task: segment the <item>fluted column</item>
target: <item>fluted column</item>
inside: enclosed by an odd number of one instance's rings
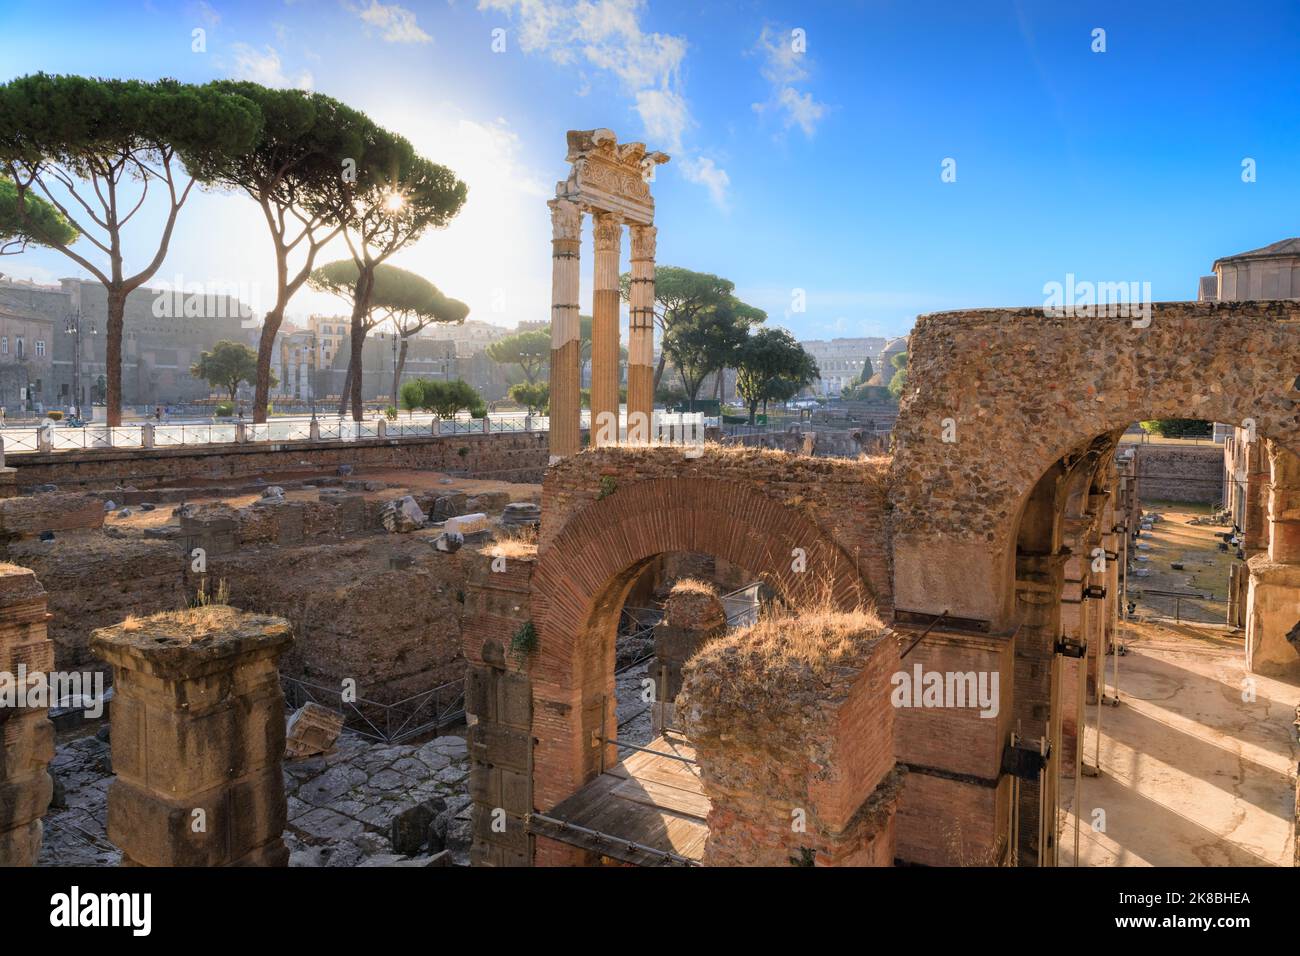
[[[618,444],[619,396],[619,273],[622,221],[615,213],[598,212],[593,215],[595,244],[592,346],[592,382],[591,387],[592,445]]]
[[[630,443],[645,443],[649,441],[654,402],[653,345],[654,313],[654,283],[657,228],[652,225],[634,225],[630,227],[632,248],[631,267],[629,357],[628,362],[628,439]]]
[[[553,281],[551,325],[550,396],[550,462],[580,451],[580,379],[581,357],[579,306],[579,263],[582,213],[578,203],[556,198],[548,203],[552,213],[553,239]]]

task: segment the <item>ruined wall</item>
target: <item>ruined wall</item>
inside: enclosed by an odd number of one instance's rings
[[[680,449],[609,449],[589,451],[556,464],[548,473],[543,492],[543,521],[538,549],[544,552],[574,515],[600,500],[612,499],[621,487],[633,489],[633,498],[647,491],[656,479],[677,482],[679,493],[669,495],[668,510],[684,506],[693,492],[708,482],[734,482],[736,495],[753,494],[769,501],[778,510],[788,507],[830,538],[870,585],[870,599],[883,611],[892,607],[892,582],[885,536],[887,459],[813,459],[770,450],[726,448],[709,445],[698,458],[685,458]],[[749,522],[721,531],[738,540],[749,535],[763,539],[770,516],[756,511]],[[730,520],[721,510],[715,514],[720,525]],[[753,575],[759,567],[745,567]]]
[[[532,773],[533,727],[534,718],[531,683],[527,672],[528,650],[511,640],[530,620],[530,594],[535,555],[516,550],[493,570],[491,556],[482,554],[472,559],[465,604],[463,651],[466,663],[466,708],[471,765],[470,790],[474,803],[471,860],[474,865],[503,866],[532,865],[534,857],[533,838],[526,833],[524,819],[533,809]],[[544,838],[539,838],[537,848],[542,864],[559,848]],[[492,827],[493,814],[504,810],[503,826]]]
[[[1010,778],[1002,775],[1003,748],[1014,725],[1011,703],[1015,674],[1014,644],[1011,635],[955,633],[936,626],[904,658],[900,670],[909,677],[918,673],[987,675],[998,680],[997,713],[985,716],[979,706],[899,707],[895,717],[896,758],[908,769],[907,785],[900,800],[897,823],[897,857],[908,863],[936,866],[997,864],[1006,850],[1008,792]],[[904,630],[905,649],[922,635]]]
[[[1206,504],[1218,507],[1223,505],[1223,446],[1211,444],[1197,445],[1184,445],[1149,443],[1135,445],[1136,472],[1139,480],[1139,492],[1142,502],[1164,501]]]
[[[141,487],[193,479],[228,479],[251,475],[309,471],[334,472],[340,463],[363,468],[408,468],[472,474],[490,474],[511,481],[540,481],[550,455],[547,432],[508,434],[468,434],[438,437],[281,444],[271,443],[147,449],[99,449],[41,454],[10,455],[6,463],[17,468],[17,483],[24,489],[51,482],[64,490],[107,488],[128,484]]]
[[[102,495],[79,493],[48,493],[0,500],[0,557],[34,571],[47,593],[51,618],[47,629],[55,647],[55,663],[61,668],[75,667],[93,660],[86,647],[92,629],[114,625],[129,615],[179,607],[184,601],[181,557],[175,546],[163,541],[125,536],[118,528],[104,528],[105,504]]]
[[[57,535],[53,541],[26,541],[8,546],[8,560],[33,570],[48,592],[50,615],[49,631],[56,648],[56,663],[63,669],[91,663],[95,658],[87,648],[93,630],[112,626],[128,617],[184,607],[187,598],[184,577],[185,557],[173,542],[117,537],[104,532],[85,532]]]
[[[899,666],[897,637],[870,614],[821,614],[766,621],[711,643],[688,663],[678,711],[698,758],[704,791],[711,804],[703,863],[711,866],[764,865],[892,866],[895,857],[894,816],[904,774],[895,764],[890,679]]]
[[[103,496],[50,494],[0,501],[0,529],[11,511],[33,528],[77,520],[83,528],[57,531],[50,541],[29,533],[0,547],[0,555],[35,572],[49,594],[50,633],[61,668],[93,662],[87,643],[93,629],[114,626],[126,618],[186,607],[202,588],[209,596],[220,592],[242,609],[287,617],[300,637],[281,665],[285,673],[335,688],[343,678],[355,679],[360,697],[390,703],[463,676],[460,652],[460,625],[468,551],[446,554],[432,549],[437,530],[388,535],[378,517],[384,501],[327,488],[316,500],[290,500],[233,508],[225,504],[189,505],[180,509],[179,522],[142,532],[104,524]],[[467,505],[469,498],[448,492],[419,495],[424,510],[432,511],[440,497]],[[203,563],[197,565],[192,555],[195,548],[203,550]],[[502,503],[484,494],[474,504]]]
[[[431,534],[377,535],[325,545],[247,550],[208,558],[208,582],[224,582],[231,603],[243,609],[285,617],[300,636],[281,663],[283,673],[335,688],[345,679],[355,680],[360,697],[390,703],[462,677],[460,622],[466,578],[464,551],[445,555],[431,549]],[[198,576],[189,574],[189,592],[197,590]]]
[[[993,309],[921,315],[910,339],[909,384],[894,431],[895,454],[891,471],[892,533],[897,605],[935,614],[949,607],[954,614],[1006,624],[1011,617],[1011,552],[1017,517],[1027,495],[1051,464],[1084,443],[1144,419],[1187,417],[1226,422],[1254,419],[1260,434],[1300,450],[1300,422],[1294,414],[1295,355],[1300,352],[1300,302],[1155,303],[1148,325],[1136,325],[1131,317],[1049,317],[1040,309]]]
[[[16,698],[34,687],[33,675],[50,671],[54,654],[46,633],[46,606],[44,590],[29,570],[0,562],[0,683],[18,706],[0,706],[0,867],[33,866],[37,862],[43,834],[43,820],[53,792],[53,781],[46,768],[54,756],[54,732],[45,706],[26,706],[29,701]]]

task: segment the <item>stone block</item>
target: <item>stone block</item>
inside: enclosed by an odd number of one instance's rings
[[[276,660],[291,641],[290,627],[283,619],[244,613],[222,605],[161,614],[93,632],[92,648],[115,668],[115,701],[111,713],[116,779],[109,790],[109,837],[122,849],[124,864],[155,866],[285,865],[289,856],[281,838],[287,815],[282,766],[285,743],[284,707],[277,680]]]

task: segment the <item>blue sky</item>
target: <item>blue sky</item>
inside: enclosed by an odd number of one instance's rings
[[[507,0],[380,3],[373,0],[25,3],[6,0],[0,8],[0,79],[38,71],[196,80],[230,76],[318,89],[369,112],[470,183],[470,202],[456,222],[394,259],[471,304],[474,317],[505,324],[548,316],[550,274],[547,199],[564,174],[565,129],[606,126],[673,155],[655,183],[660,262],[718,273],[736,281],[738,292],[801,337],[905,334],[918,312],[964,307],[1042,304],[1044,284],[1073,273],[1081,280],[1150,282],[1155,299],[1189,299],[1214,259],[1300,233],[1300,4],[1257,2],[1246,16],[1209,3],[903,2],[811,3]],[[187,206],[159,280],[267,283],[270,243],[250,201],[232,195],[201,195]],[[2,272],[46,280],[78,271],[57,253],[38,252],[0,261]],[[290,313],[339,309],[324,297],[302,293]],[[944,159],[956,160],[956,182],[940,181]],[[193,29],[206,30],[206,52],[191,51]],[[1258,181],[1242,182],[1242,161],[1254,159]],[[807,311],[791,311],[795,289],[805,290]],[[583,303],[591,291],[588,233]],[[1105,30],[1105,52],[1092,52],[1097,28]],[[505,51],[493,52],[494,28],[504,31]],[[147,234],[127,246],[143,259]],[[807,40],[803,53],[793,51],[795,29]]]

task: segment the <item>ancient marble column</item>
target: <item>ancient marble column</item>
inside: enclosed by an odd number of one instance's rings
[[[652,225],[631,225],[631,271],[628,376],[628,443],[648,443],[654,404],[653,342],[654,319],[655,259],[657,228]]]
[[[287,812],[282,772],[285,738],[284,702],[276,663],[293,639],[289,623],[281,618],[247,613],[225,606],[208,606],[134,619],[92,632],[91,649],[114,667],[115,697],[110,714],[115,778],[108,792],[108,836],[123,852],[123,866],[286,866],[289,853],[282,838]]]
[[[579,452],[581,411],[580,386],[581,352],[579,306],[579,266],[582,213],[578,203],[556,198],[548,203],[552,213],[553,241],[553,280],[551,326],[550,385],[550,462]]]
[[[618,444],[620,399],[619,290],[619,273],[622,221],[615,213],[599,212],[593,215],[595,246],[591,378],[591,423],[592,444],[596,446]]]
[[[0,867],[36,865],[42,838],[42,820],[51,798],[53,784],[46,768],[53,756],[53,727],[47,716],[47,708],[24,706],[32,701],[28,694],[54,667],[53,644],[46,635],[47,602],[45,593],[31,570],[0,562]]]

